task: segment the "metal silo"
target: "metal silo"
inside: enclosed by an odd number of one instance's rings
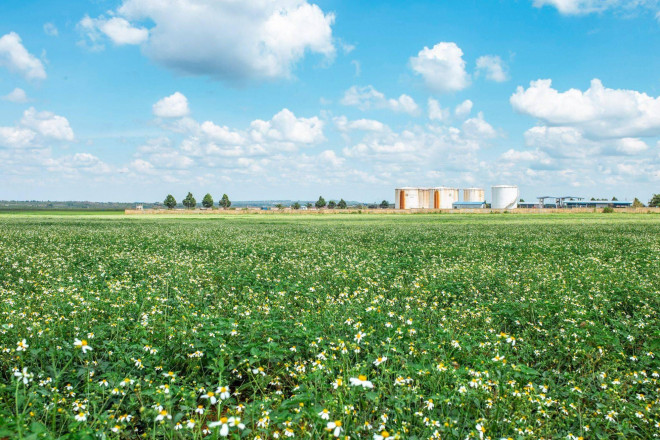
[[[415,209],[419,208],[419,189],[411,187],[404,187],[395,189],[395,209]]]
[[[485,202],[485,192],[483,188],[467,188],[463,190],[463,202]]]
[[[491,209],[516,209],[518,201],[519,195],[518,187],[511,185],[499,185],[495,186],[492,186],[492,198]]]
[[[458,201],[459,195],[459,191],[455,188],[441,187],[433,188],[433,196],[434,200],[433,207],[435,209],[452,209],[454,202]]]
[[[418,208],[428,209],[433,208],[433,189],[427,188],[418,188]]]

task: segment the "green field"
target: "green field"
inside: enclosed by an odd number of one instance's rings
[[[161,218],[104,216],[10,215],[0,216],[0,438],[323,438],[492,439],[652,438],[660,433],[660,214],[474,215],[215,216],[206,218]]]

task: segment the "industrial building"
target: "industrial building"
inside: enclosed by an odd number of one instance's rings
[[[395,209],[453,209],[453,203],[459,201],[459,189],[455,188],[443,187],[426,188],[422,187],[405,187],[395,189]]]

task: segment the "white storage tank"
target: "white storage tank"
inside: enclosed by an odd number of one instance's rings
[[[492,198],[491,209],[516,209],[518,204],[519,194],[518,187],[511,185],[497,185],[492,187]]]
[[[467,188],[463,190],[463,202],[485,202],[485,192],[483,188]]]
[[[395,209],[415,209],[419,208],[419,188],[408,187],[404,187],[395,189]]]
[[[457,188],[441,187],[437,187],[433,189],[434,202],[432,207],[435,209],[453,209],[453,203],[458,201],[459,197],[459,191]]]

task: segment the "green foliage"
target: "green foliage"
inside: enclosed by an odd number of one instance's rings
[[[202,203],[203,207],[207,208],[211,208],[213,206],[214,202],[212,197],[210,193],[207,193],[204,197],[202,201]]]
[[[614,213],[614,208],[610,206],[605,206],[607,207],[604,207],[602,212],[605,213]]]
[[[240,417],[245,427],[229,426],[227,439],[281,438],[287,428],[299,439],[331,439],[327,423],[340,419],[346,436],[371,440],[382,429],[405,438],[480,439],[476,424],[484,428],[484,439],[654,438],[660,418],[657,393],[660,370],[660,281],[656,264],[660,240],[658,215],[553,214],[548,216],[500,215],[415,215],[313,216],[252,215],[193,218],[101,218],[0,216],[0,438],[221,439],[218,426],[206,437],[202,430],[220,417]],[[374,388],[350,385],[363,374]],[[85,340],[93,350],[83,353],[75,340]],[[221,396],[220,386],[229,387],[229,395]],[[318,415],[326,408],[329,421]]]
[[[319,196],[319,198],[315,204],[316,208],[322,208],[326,206],[326,202],[324,198],[321,196]]]
[[[646,206],[637,198],[635,198],[632,204],[632,207],[637,208],[641,208]]]
[[[230,207],[231,206],[231,202],[228,197],[227,194],[223,194],[222,198],[221,199],[218,204],[221,207],[226,209]]]
[[[387,200],[383,200],[380,204],[380,208],[384,209],[388,209],[390,205],[388,201]]]
[[[177,203],[174,197],[170,194],[168,194],[163,203],[168,209],[173,209],[176,205]]]
[[[301,207],[300,203],[299,202],[295,202],[291,207],[295,210],[299,210]]]
[[[188,208],[189,209],[194,209],[196,206],[196,201],[192,193],[188,192],[187,196],[185,198],[182,203],[183,203],[184,207]]]
[[[331,209],[333,209],[337,206],[336,202],[331,200],[328,204],[328,208]]]
[[[660,194],[654,194],[650,202],[649,203],[649,207],[660,207]]]
[[[612,200],[610,201],[617,201],[619,200],[615,197],[612,197]]]
[[[347,204],[345,200],[343,198],[337,203],[337,207],[340,209],[345,209],[347,208]]]

